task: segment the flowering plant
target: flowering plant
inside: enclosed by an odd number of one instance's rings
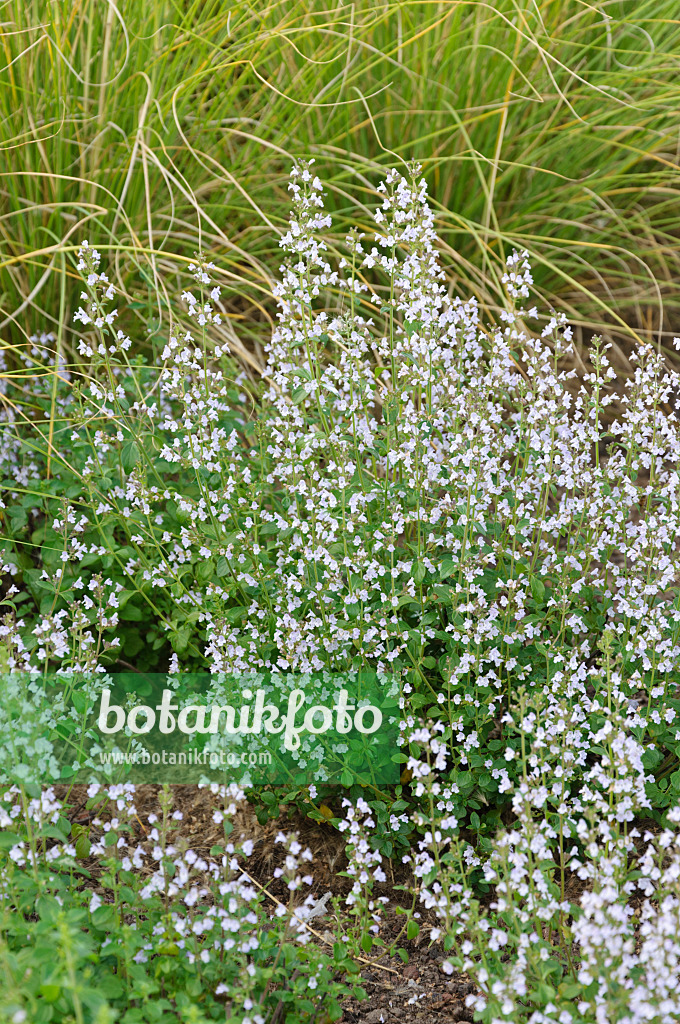
[[[680,534],[678,376],[646,342],[631,352],[632,376],[619,381],[601,339],[593,338],[588,373],[564,314],[530,307],[531,269],[523,251],[508,256],[504,279],[508,300],[487,324],[476,301],[452,297],[440,264],[432,211],[418,166],[386,175],[372,239],[354,230],[336,260],[318,234],[328,226],[321,183],[309,163],[291,174],[292,216],[280,243],[285,255],[275,293],[279,313],[260,386],[254,386],[223,343],[213,348],[205,328],[223,326],[213,266],[200,256],[157,367],[145,364],[116,324],[115,296],[95,248],[84,244],[78,260],[88,288],[76,316],[87,370],[77,374],[55,361],[35,388],[35,409],[49,412],[49,431],[38,414],[18,418],[11,402],[3,424],[5,572],[14,577],[2,628],[4,666],[37,676],[49,667],[68,682],[85,673],[102,679],[119,666],[161,671],[180,686],[185,671],[223,673],[255,670],[300,673],[368,669],[397,677],[403,722],[400,784],[387,791],[349,788],[347,813],[324,787],[292,788],[286,797],[320,820],[345,821],[350,831],[349,865],[357,878],[349,908],[364,953],[375,944],[384,909],[372,891],[384,858],[419,843],[410,862],[427,910],[437,917],[430,936],[455,951],[455,965],[475,974],[481,992],[473,1006],[488,1021],[649,1020],[672,1019],[675,952],[668,946],[664,980],[653,980],[653,947],[676,920],[674,869],[658,863],[662,850],[672,850],[680,779],[678,541]],[[657,897],[631,916],[632,872],[641,872],[644,897]],[[635,829],[643,811],[662,828],[658,841]],[[33,367],[51,341],[44,336],[24,358]],[[578,901],[566,891],[574,875],[587,885]],[[259,810],[277,815],[280,802],[268,793]],[[613,945],[603,960],[597,942],[611,933]],[[576,1017],[565,1005],[578,994]],[[409,935],[420,926],[410,911]]]

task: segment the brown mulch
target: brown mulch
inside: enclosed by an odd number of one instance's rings
[[[401,1024],[443,1024],[455,1021],[473,1022],[473,1012],[465,1006],[465,997],[474,992],[475,988],[466,977],[458,975],[447,976],[440,967],[445,955],[441,945],[430,946],[426,933],[413,941],[398,940],[398,944],[408,952],[408,964],[404,964],[399,956],[381,958],[380,964],[391,968],[395,973],[388,973],[376,967],[362,967],[358,983],[365,989],[368,999],[361,1001],[351,998],[344,1003],[342,1021],[348,1024],[392,1024],[397,1021]],[[404,919],[392,915],[381,930],[381,935],[387,942],[395,936]]]
[[[394,942],[408,953],[407,965],[399,956],[380,956],[377,946],[365,959],[376,961],[371,965],[362,965],[357,981],[369,997],[363,1002],[350,997],[343,1005],[341,1024],[443,1024],[448,1022],[473,1020],[472,1011],[465,1007],[465,997],[475,989],[465,977],[446,975],[440,968],[446,954],[440,944],[430,947],[428,914],[423,914],[423,933],[411,942],[399,933],[406,919],[394,911],[399,904],[410,905],[411,901],[407,894],[393,887],[408,881],[406,869],[397,864],[386,864],[387,882],[375,886],[375,895],[388,895],[391,903],[385,912],[381,938],[388,944]],[[242,834],[254,842],[253,852],[247,863],[248,872],[275,897],[288,900],[285,884],[272,876],[280,860],[281,846],[273,842],[278,831],[296,831],[302,845],[311,849],[313,856],[314,895],[318,898],[330,889],[334,895],[344,895],[351,886],[351,880],[341,874],[346,867],[345,838],[330,825],[318,824],[296,813],[260,825],[251,807],[240,808],[234,820],[233,840],[237,843]],[[182,812],[183,818],[171,841],[179,849],[192,849],[201,856],[208,857],[212,847],[224,845],[223,827],[212,820],[215,802],[209,791],[192,786],[172,786],[173,808]],[[159,785],[137,786],[135,798],[138,817],[130,819],[136,842],[143,842],[151,828],[147,820],[149,813],[160,815],[158,801]],[[85,825],[94,817],[102,815],[99,806],[88,813],[86,787],[74,787],[69,796],[70,821]],[[97,880],[102,871],[99,858],[89,857],[80,862],[92,878],[86,885],[97,890]],[[59,797],[66,797],[66,787],[56,787]],[[99,831],[92,827],[91,839],[98,839]],[[323,932],[323,919],[319,919],[319,930]]]

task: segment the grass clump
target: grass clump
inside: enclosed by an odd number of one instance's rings
[[[630,340],[660,333],[665,345],[677,322],[676,135],[678,26],[672,4],[615,0],[601,9],[581,3],[469,2],[327,5],[281,1],[262,6],[160,2],[143,6],[126,0],[116,6],[82,0],[68,8],[9,2],[4,7],[1,144],[13,163],[3,173],[0,200],[0,271],[3,328],[17,344],[35,332],[55,331],[61,356],[78,360],[69,317],[78,304],[78,281],[68,270],[73,245],[90,235],[111,253],[111,273],[119,289],[132,291],[127,314],[154,350],[163,341],[179,257],[209,250],[222,269],[226,317],[214,340],[228,340],[252,370],[261,369],[273,311],[269,298],[278,263],[278,236],[285,228],[280,204],[291,159],[313,154],[330,189],[328,200],[335,219],[332,243],[341,242],[355,218],[348,194],[363,190],[362,224],[368,223],[373,183],[393,162],[418,157],[439,204],[436,217],[449,277],[460,294],[475,294],[495,316],[504,303],[502,279],[506,256],[515,248],[529,251],[542,301],[570,313],[583,359],[588,334],[605,328],[623,351],[615,354],[622,370]]]

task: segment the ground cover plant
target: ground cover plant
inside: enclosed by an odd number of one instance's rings
[[[313,890],[314,868],[290,825],[280,829],[281,861],[263,884],[247,870],[253,840],[229,827],[244,794],[215,786],[215,823],[226,824],[223,841],[199,856],[174,830],[169,789],[160,794],[160,823],[137,812],[134,786],[92,787],[85,825],[73,813],[73,793],[31,787],[4,751],[1,954],[10,983],[0,1004],[6,1020],[308,1020],[339,1016],[361,962],[378,963],[421,935],[437,949],[447,978],[463,971],[473,985],[467,1011],[485,1022],[673,1021],[678,1015],[677,805],[680,788],[678,543],[678,376],[655,346],[642,342],[630,353],[634,374],[618,378],[601,338],[592,339],[591,373],[580,375],[567,316],[534,306],[528,253],[509,254],[503,277],[507,300],[495,321],[485,319],[475,298],[452,296],[442,272],[432,211],[420,165],[390,171],[378,187],[373,229],[351,231],[337,254],[323,240],[331,225],[314,164],[300,162],[289,177],[292,205],[274,297],[279,309],[259,387],[211,332],[221,319],[214,267],[198,252],[155,365],[120,328],[122,303],[94,240],[82,244],[74,261],[83,293],[74,317],[82,370],[55,363],[50,336],[35,336],[21,353],[32,388],[7,375],[3,424],[4,672],[29,682],[54,671],[68,693],[99,687],[121,667],[167,673],[180,689],[186,672],[267,671],[376,669],[398,680],[402,715],[399,785],[386,787],[308,785],[247,794],[262,823],[287,807],[347,836],[348,885],[325,896]],[[57,705],[40,708],[43,735],[26,760],[46,760],[60,724]],[[380,887],[401,862],[404,888],[385,893]]]

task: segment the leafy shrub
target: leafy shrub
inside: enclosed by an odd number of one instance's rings
[[[601,699],[602,693],[589,700],[583,687],[578,702],[548,692],[521,710],[522,717],[507,722],[523,738],[521,755],[511,745],[505,753],[509,761],[518,756],[522,777],[513,788],[513,822],[475,850],[461,837],[451,798],[455,785],[443,790],[437,775],[446,770],[446,754],[437,729],[422,728],[411,734],[421,755],[410,762],[425,798],[427,831],[412,860],[421,900],[440,920],[430,933],[454,953],[443,965],[452,974],[455,966],[468,972],[479,988],[467,1001],[477,1019],[492,1024],[505,1020],[530,1024],[585,1024],[592,1021],[669,1022],[677,1018],[680,947],[677,940],[680,909],[678,832],[679,804],[667,812],[668,827],[655,833],[637,827],[635,818],[651,810],[645,787],[651,778],[645,767],[644,720]],[[479,900],[478,875],[493,892],[492,902]]]
[[[305,165],[292,173],[293,211],[277,297],[281,313],[269,347],[269,370],[258,403],[224,350],[210,350],[206,334],[218,296],[204,261],[193,268],[198,287],[182,296],[192,334],[178,319],[157,369],[129,358],[130,341],[115,331],[114,293],[91,246],[84,246],[79,264],[88,286],[76,320],[82,324],[81,354],[90,361],[89,377],[63,382],[55,371],[36,383],[35,415],[10,413],[5,425],[5,485],[11,489],[6,560],[24,587],[9,593],[24,623],[7,625],[13,667],[51,666],[82,671],[134,663],[137,668],[232,670],[278,667],[298,671],[368,665],[402,676],[409,707],[447,721],[470,720],[482,742],[501,743],[495,732],[520,687],[608,675],[609,684],[635,698],[639,689],[661,697],[677,663],[680,612],[676,595],[678,424],[669,404],[679,381],[648,345],[639,347],[635,377],[624,383],[620,417],[604,428],[601,411],[617,397],[604,346],[595,341],[594,373],[579,383],[565,367],[572,334],[562,314],[545,318],[538,338],[526,331],[539,312],[519,306],[529,294],[530,268],[521,253],[509,258],[506,279],[510,303],[496,325],[481,326],[475,303],[449,298],[438,266],[432,216],[417,167],[408,181],[393,172],[383,186],[374,245],[353,234],[336,270],[315,235],[326,226],[319,179]],[[497,756],[491,770],[471,773],[486,800],[499,792]],[[648,725],[656,739],[672,741],[669,724],[650,708]],[[54,388],[60,410],[47,429],[39,419]],[[605,668],[599,638],[609,637]]]
[[[507,302],[496,323],[482,324],[477,303],[450,296],[439,265],[432,213],[418,165],[383,182],[373,239],[353,230],[336,265],[319,235],[329,227],[320,181],[307,163],[291,172],[292,211],[276,297],[279,311],[261,389],[256,395],[225,347],[212,348],[207,330],[220,317],[209,265],[200,255],[158,367],[147,365],[116,326],[115,293],[92,246],[82,245],[78,265],[87,285],[77,317],[88,374],[67,381],[55,366],[36,385],[31,407],[12,390],[4,430],[6,572],[15,574],[4,624],[4,665],[34,673],[56,668],[64,679],[132,664],[143,670],[233,672],[276,668],[297,673],[369,667],[397,676],[404,719],[401,783],[393,792],[349,793],[351,835],[360,834],[367,815],[374,836],[349,850],[359,881],[353,918],[361,949],[371,949],[382,912],[370,889],[382,857],[421,843],[413,865],[427,906],[443,919],[431,936],[459,949],[457,963],[478,978],[480,1019],[530,1021],[671,1019],[676,954],[669,948],[663,981],[652,977],[654,942],[676,919],[674,868],[655,876],[654,847],[632,868],[635,814],[675,822],[680,778],[677,720],[680,611],[677,594],[680,436],[675,406],[680,379],[649,344],[637,347],[633,378],[618,382],[601,340],[593,339],[592,372],[578,378],[568,319],[530,307],[531,268],[524,252],[506,261]],[[320,819],[341,820],[337,793],[314,787],[284,795]],[[641,909],[641,949],[626,904],[633,891],[631,870],[661,887]],[[580,872],[589,889],[579,902],[566,897],[567,872]],[[617,938],[609,960],[595,949],[605,918]],[[627,1018],[638,995],[651,1009]],[[660,850],[676,841],[664,830]],[[261,798],[275,815],[280,801]],[[26,364],[40,357],[38,338]],[[565,1005],[578,995],[576,1018]],[[528,875],[511,898],[505,890]]]

